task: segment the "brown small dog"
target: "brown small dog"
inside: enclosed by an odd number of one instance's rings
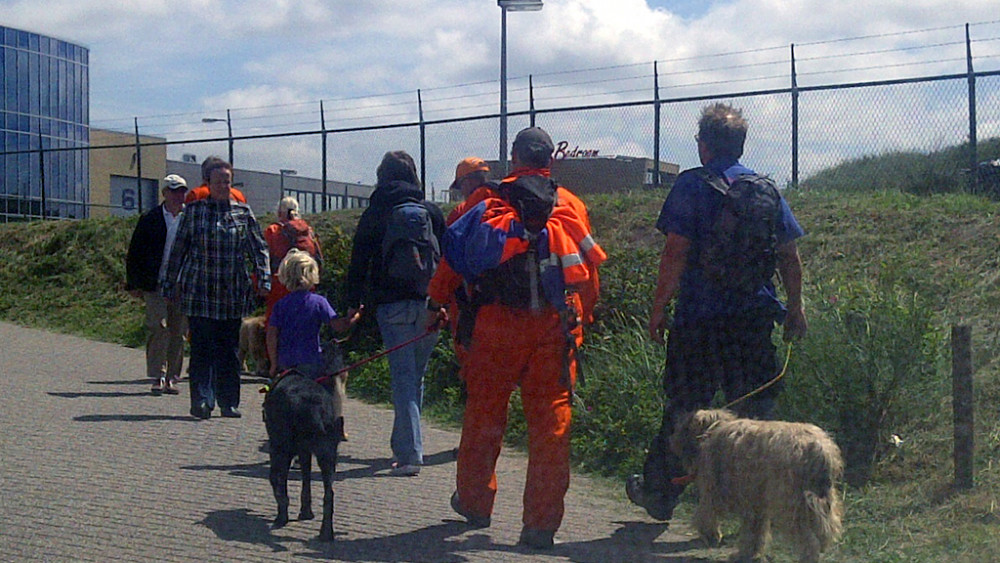
[[[694,515],[694,525],[704,539],[714,546],[721,541],[719,518],[727,514],[742,517],[737,561],[754,561],[763,556],[770,538],[771,526],[784,533],[796,546],[800,562],[811,563],[819,562],[819,555],[840,536],[843,509],[836,487],[843,474],[843,463],[839,448],[823,430],[812,424],[741,419],[728,410],[699,410],[679,417],[670,440],[671,450],[680,457],[686,470],[693,476],[699,492],[699,503]]]
[[[254,375],[266,378],[269,374],[269,364],[266,346],[265,316],[245,317],[240,326],[238,356],[240,364],[240,369],[248,373],[246,361],[248,357],[254,362]]]

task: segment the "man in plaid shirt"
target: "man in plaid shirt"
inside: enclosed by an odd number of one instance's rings
[[[209,419],[217,399],[223,417],[238,418],[240,397],[239,364],[237,357],[239,330],[242,317],[252,314],[257,305],[254,295],[264,296],[270,291],[270,272],[268,252],[260,227],[249,206],[229,199],[232,180],[232,165],[218,158],[208,172],[210,197],[187,204],[161,285],[163,297],[178,301],[183,312],[188,316],[191,335],[190,381],[191,387],[191,414],[197,418]],[[252,273],[256,273],[257,286],[253,287]]]

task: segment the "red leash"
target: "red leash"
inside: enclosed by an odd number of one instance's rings
[[[322,383],[336,376],[349,371],[414,343],[429,336],[438,330],[443,322],[438,322],[427,327],[425,333],[417,336],[351,365],[341,369],[331,374],[320,377],[315,382]]]

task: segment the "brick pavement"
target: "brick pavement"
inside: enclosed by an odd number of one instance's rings
[[[448,500],[454,486],[454,453],[459,433],[425,424],[426,466],[418,478],[388,477],[390,410],[352,400],[347,407],[350,441],[342,445],[336,489],[335,543],[317,542],[319,521],[297,522],[273,533],[268,526],[276,511],[268,480],[268,466],[257,381],[243,380],[241,409],[245,418],[198,421],[188,415],[187,383],[179,396],[150,396],[142,351],[0,322],[0,561],[298,561],[435,562],[568,561],[586,563],[621,561],[722,561],[729,550],[704,551],[681,521],[670,526],[654,522],[626,501],[617,488],[574,474],[567,500],[567,514],[554,551],[539,553],[517,548],[526,458],[505,450],[497,467],[500,490],[491,529],[471,530],[449,509]],[[313,497],[315,513],[321,513],[321,492],[317,468]],[[290,481],[291,515],[297,514],[298,480]]]

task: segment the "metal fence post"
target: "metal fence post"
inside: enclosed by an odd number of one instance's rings
[[[417,89],[418,105],[419,123],[420,145],[420,179],[421,183],[424,187],[425,198],[426,196],[426,125],[424,118],[422,104],[421,90]]]
[[[960,488],[973,488],[974,422],[973,386],[973,373],[971,343],[971,327],[967,325],[952,326],[951,338],[952,356],[954,443],[954,459],[955,485]]]
[[[533,76],[529,74],[529,106],[530,126],[535,128],[536,124],[536,114],[534,101],[533,80]]]
[[[654,165],[653,182],[655,187],[660,187],[662,183],[661,177],[660,162],[661,156],[660,152],[661,148],[661,109],[659,93],[658,76],[658,63],[654,59],[654,140]]]
[[[971,47],[969,25],[968,22],[965,26],[967,57],[968,86],[969,96],[968,102],[969,106],[969,174],[970,188],[973,193],[979,193],[977,141],[976,91],[976,76],[974,71]]]
[[[791,141],[792,159],[792,185],[797,188],[799,183],[799,92],[798,88],[795,61],[795,45],[791,43],[791,99],[792,135]]]
[[[38,137],[39,171],[40,183],[41,209],[41,215],[43,219],[47,218],[47,195],[45,182],[44,165],[43,137],[39,130]]]
[[[135,138],[136,170],[137,201],[138,213],[142,214],[143,210],[142,189],[142,171],[141,148],[137,117],[134,118]]]
[[[321,173],[322,197],[321,209],[324,213],[328,211],[327,176],[328,150],[324,108],[322,99],[320,102],[321,132],[321,149],[322,169]]]

